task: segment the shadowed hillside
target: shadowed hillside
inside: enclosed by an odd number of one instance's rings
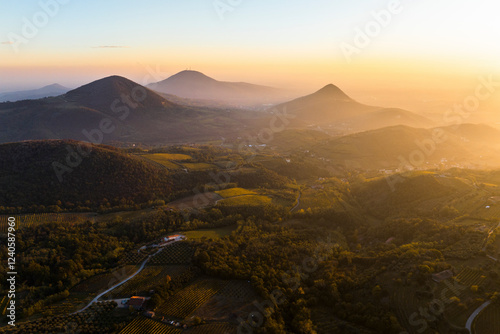
[[[57,205],[61,207],[71,208],[84,207],[95,208],[100,205],[117,205],[123,202],[127,204],[140,203],[170,196],[172,186],[168,176],[165,171],[132,156],[126,155],[114,148],[106,146],[91,146],[73,141],[50,140],[52,141],[31,141],[0,145],[0,202],[3,207],[21,207],[26,209],[29,203],[35,203],[39,206]]]

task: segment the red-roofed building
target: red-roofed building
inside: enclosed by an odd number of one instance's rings
[[[129,299],[128,304],[128,305],[133,307],[137,310],[138,310],[142,309],[144,302],[145,304],[146,298],[144,297],[133,296]]]

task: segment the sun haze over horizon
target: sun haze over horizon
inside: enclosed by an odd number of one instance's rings
[[[483,0],[473,3],[447,0],[437,3],[427,0],[418,2],[369,0],[361,4],[349,4],[336,1],[317,0],[311,2],[292,0],[285,4],[260,0],[252,1],[201,0],[182,2],[153,0],[145,1],[106,1],[30,0],[21,3],[1,1],[0,26],[2,33],[0,40],[0,92],[34,88],[57,83],[73,88],[109,75],[121,75],[142,84],[159,81],[189,67],[221,81],[242,81],[290,89],[302,92],[312,92],[331,82],[358,97],[368,99],[378,92],[441,92],[448,94],[474,87],[477,76],[497,74],[498,70],[500,23],[495,16],[497,4],[490,0]]]

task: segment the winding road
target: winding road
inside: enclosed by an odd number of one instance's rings
[[[289,212],[291,213],[293,211],[300,205],[301,191],[299,191],[299,195],[297,199],[297,203],[292,209],[291,208]]]
[[[94,303],[98,301],[98,299],[118,287],[122,285],[133,278],[142,271],[147,263],[150,259],[152,257],[156,255],[164,249],[165,248],[160,248],[158,251],[153,254],[148,256],[142,263],[138,270],[133,274],[124,280],[116,284],[110,288],[96,296],[92,301],[83,308],[73,313],[74,314],[84,311]]]
[[[465,326],[469,331],[469,333],[472,333],[472,326],[473,322],[477,316],[478,316],[481,311],[491,304],[491,300],[489,300],[484,303],[474,311],[468,319]]]

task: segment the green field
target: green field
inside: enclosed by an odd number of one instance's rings
[[[205,163],[183,163],[182,165],[186,168],[191,171],[199,171],[211,169],[216,169],[216,166],[211,164]]]
[[[180,169],[181,167],[180,165],[173,162],[182,161],[188,161],[192,160],[192,157],[188,155],[182,154],[157,153],[155,154],[147,154],[139,155],[139,157],[152,161],[172,170]]]
[[[180,154],[162,153],[154,153],[156,154],[152,154],[146,155],[146,157],[152,160],[159,162],[166,161],[164,160],[171,161],[181,161],[192,160],[192,157],[188,155],[184,154]]]
[[[223,237],[229,235],[236,229],[236,225],[230,225],[232,226],[221,227],[223,228],[207,229],[203,229],[184,232],[181,233],[186,236],[188,239],[195,240],[204,238],[204,237],[208,239],[215,239]]]
[[[244,195],[242,196],[233,197],[226,199],[225,199],[219,202],[219,204],[227,206],[242,206],[246,205],[251,206],[257,206],[269,204],[273,201],[270,197],[259,195]]]
[[[218,191],[215,192],[226,199],[232,197],[246,195],[256,195],[257,193],[253,191],[242,188],[229,188],[231,189],[226,189]]]

